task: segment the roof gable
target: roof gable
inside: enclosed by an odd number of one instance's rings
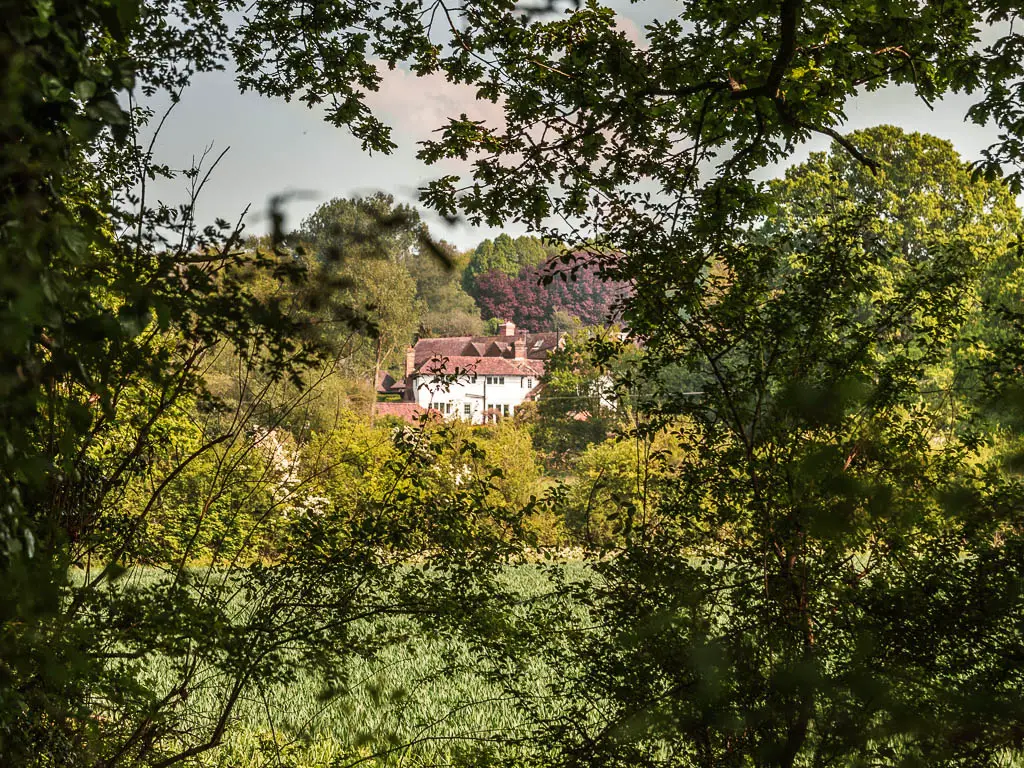
[[[403,387],[402,383],[397,381],[387,371],[378,371],[376,385],[375,389],[378,394],[394,394],[402,391]]]
[[[560,334],[556,332],[530,333],[518,330],[515,336],[469,336],[426,338],[418,340],[414,348],[414,369],[419,369],[430,360],[442,357],[469,357],[489,359],[496,358],[514,359],[515,352],[513,342],[518,341],[525,341],[526,351],[526,359],[532,362],[545,360],[551,352],[559,346]]]
[[[538,378],[543,375],[544,362],[534,360],[519,360],[503,357],[458,356],[432,358],[417,366],[413,373],[414,376],[434,376],[447,375],[451,376],[498,375],[531,377]]]

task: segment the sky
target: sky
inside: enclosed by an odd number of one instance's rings
[[[293,193],[285,209],[286,229],[295,227],[320,204],[334,198],[388,192],[400,201],[415,203],[419,186],[449,170],[442,166],[428,166],[415,158],[416,146],[447,118],[465,112],[472,118],[493,119],[501,112],[496,105],[475,100],[472,88],[452,86],[439,75],[419,79],[404,70],[385,71],[381,90],[368,96],[368,105],[393,128],[393,139],[400,147],[391,155],[367,154],[347,132],[324,122],[321,114],[296,101],[289,102],[238,92],[230,72],[199,74],[166,121],[155,148],[157,161],[185,169],[210,146],[212,157],[227,149],[196,206],[201,223],[220,217],[234,222],[248,205],[246,231],[257,235],[269,227],[266,211],[271,196]],[[966,122],[965,113],[976,97],[960,94],[945,98],[931,110],[907,88],[890,88],[860,96],[848,104],[845,131],[887,123],[912,131],[928,132],[951,141],[966,161],[979,160],[982,150],[997,141],[995,128]],[[649,0],[635,4],[616,1],[609,3],[619,14],[619,27],[636,41],[642,41],[642,27],[672,0]],[[465,250],[502,230],[473,227],[465,223],[452,226],[424,212],[433,234]],[[187,200],[185,179],[156,186],[155,197],[175,205]],[[813,151],[826,150],[830,140],[819,136],[796,150],[786,164],[800,163]],[[764,179],[780,175],[782,167],[768,167],[758,175]],[[522,228],[507,227],[509,234],[522,234]]]

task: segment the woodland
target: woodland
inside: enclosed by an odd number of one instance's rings
[[[639,41],[626,35],[603,3],[466,0],[0,0],[0,765],[61,768],[460,766],[631,767],[1024,766],[1024,186],[1024,38],[1016,5],[1006,0],[852,0],[658,4]],[[366,103],[388,67],[469,86],[504,117],[496,124],[452,114],[417,151],[432,167],[465,169],[424,179],[416,207],[381,193],[325,203],[293,230],[285,229],[286,194],[275,199],[268,233],[249,237],[244,218],[198,220],[196,203],[218,163],[208,156],[182,172],[158,162],[152,138],[165,120],[153,97],[176,104],[202,72],[230,71],[239,90],[302,103],[376,154],[397,150],[391,129]],[[541,398],[515,416],[483,427],[428,417],[413,425],[370,417],[376,373],[401,370],[404,349],[417,336],[488,334],[500,319],[565,340],[547,362]],[[850,132],[843,127],[853,98],[896,87],[946,117],[943,95],[969,94],[968,120],[996,128],[997,141],[970,163],[944,138],[886,125]],[[430,232],[421,212],[509,231],[462,253]],[[173,177],[190,185],[190,201],[172,206],[155,199],[153,183]],[[761,181],[811,138],[825,136],[831,146]]]

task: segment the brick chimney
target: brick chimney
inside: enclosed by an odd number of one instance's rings
[[[415,368],[415,348],[411,346],[407,348],[405,358],[405,376],[408,377],[412,374]]]
[[[504,321],[498,325],[498,335],[506,337],[514,337],[515,335],[516,327],[514,323],[510,321]]]
[[[514,357],[515,359],[520,360],[526,359],[527,355],[527,343],[525,335],[521,335],[515,339],[513,343]]]

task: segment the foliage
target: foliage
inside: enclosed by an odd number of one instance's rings
[[[561,347],[552,352],[546,363],[541,392],[537,405],[535,439],[539,448],[549,453],[560,464],[583,451],[588,445],[605,440],[619,421],[619,397],[611,373],[611,359],[621,357],[624,349],[617,341],[615,332],[599,328],[588,328],[561,336]]]
[[[5,340],[3,344],[3,464],[0,506],[3,511],[3,675],[0,684],[0,751],[13,763],[87,764],[99,759],[117,738],[146,723],[155,705],[134,681],[132,657],[108,644],[131,641],[121,630],[137,620],[137,636],[156,650],[181,629],[159,598],[147,604],[134,593],[104,588],[123,560],[136,557],[142,529],[164,487],[210,445],[195,442],[186,411],[204,397],[200,374],[204,354],[222,342],[252,349],[253,366],[272,379],[292,378],[317,356],[294,321],[250,288],[249,275],[262,272],[280,283],[301,278],[301,269],[272,253],[240,250],[238,232],[224,222],[200,229],[190,213],[201,188],[202,168],[186,171],[194,181],[189,204],[180,210],[144,202],[147,181],[165,173],[136,142],[149,111],[123,107],[125,92],[145,78],[146,87],[169,87],[181,68],[216,66],[205,51],[219,31],[207,23],[186,41],[153,9],[124,3],[7,4],[2,36],[5,170],[2,260]],[[68,582],[68,566],[101,557],[106,561],[83,585]],[[108,730],[95,717],[97,702],[108,702],[119,714]],[[193,616],[200,633],[210,615],[193,602],[173,616]],[[172,50],[182,59],[160,65],[143,56]]]
[[[493,240],[485,239],[471,252],[463,276],[463,285],[466,291],[475,298],[479,299],[479,289],[478,280],[485,275],[496,272],[514,279],[524,269],[539,266],[557,254],[559,249],[547,245],[538,238],[527,236],[513,238],[503,232]]]
[[[535,331],[567,329],[557,327],[556,322],[566,314],[583,325],[606,325],[615,320],[619,307],[627,294],[626,286],[603,278],[600,268],[585,265],[573,269],[571,274],[560,270],[553,263],[541,266],[523,268],[517,275],[509,276],[495,268],[476,277],[476,296],[484,317],[512,320],[518,326]]]
[[[313,250],[316,291],[326,284],[335,292],[318,310],[319,320],[337,350],[343,348],[347,374],[375,381],[377,372],[396,367],[398,352],[404,349],[418,331],[433,334],[457,331],[479,332],[483,327],[474,301],[459,287],[460,257],[450,245],[432,240],[416,209],[405,204],[396,205],[392,197],[381,193],[363,199],[336,199],[323,205],[306,220],[294,237],[300,248]]]
[[[404,263],[412,260],[417,247],[426,235],[426,231],[417,211],[409,205],[396,203],[391,195],[377,193],[365,198],[336,198],[322,205],[302,222],[298,233],[301,239],[311,242],[319,259],[329,262],[360,258],[388,258]]]
[[[623,545],[626,532],[631,528],[639,507],[648,497],[643,488],[642,475],[649,470],[647,451],[637,452],[629,440],[611,439],[588,445],[575,465],[575,481],[570,488],[562,511],[568,528],[576,539],[590,550],[599,551]]]
[[[785,230],[799,221],[827,218],[832,207],[869,205],[879,215],[870,227],[873,234],[899,255],[888,269],[901,270],[906,264],[929,258],[934,249],[952,243],[970,250],[982,276],[965,299],[973,312],[962,340],[951,349],[951,357],[929,373],[936,387],[971,390],[978,385],[974,372],[980,362],[990,354],[988,339],[1003,326],[992,309],[1020,299],[1011,275],[1020,267],[1013,246],[1022,234],[1021,214],[1006,185],[972,177],[970,169],[949,143],[928,135],[908,134],[890,125],[852,133],[849,138],[879,163],[872,171],[843,151],[815,154],[805,163],[788,171],[785,178],[770,185],[773,203],[761,228],[767,232]],[[970,407],[962,401],[957,407]]]
[[[534,634],[550,665],[568,673],[548,690],[563,698],[559,715],[541,719],[537,740],[556,745],[566,764],[653,765],[977,764],[1019,753],[1017,691],[1020,669],[1003,661],[1020,653],[1020,484],[979,461],[980,444],[967,423],[951,425],[947,402],[931,396],[928,371],[948,359],[971,317],[975,292],[989,256],[971,229],[925,242],[923,258],[908,260],[900,243],[878,236],[878,208],[846,202],[839,193],[820,206],[820,216],[795,217],[766,231],[738,232],[707,258],[722,266],[702,276],[703,302],[665,317],[649,337],[643,364],[653,381],[664,363],[680,366],[700,379],[701,398],[663,398],[658,409],[672,424],[683,451],[646,500],[654,512],[631,528],[622,555],[594,565],[593,587],[567,589],[588,607],[587,631],[574,632],[570,617],[558,621],[572,641],[550,643],[551,625]]]
[[[536,717],[543,762],[602,764],[978,764],[1020,750],[1020,495],[1016,474],[984,463],[977,427],[932,398],[924,386],[951,357],[972,322],[986,353],[971,364],[1000,426],[1013,423],[1021,328],[1013,255],[985,278],[987,241],[974,241],[977,221],[950,221],[938,197],[912,201],[948,231],[933,239],[904,221],[899,231],[877,223],[900,192],[866,202],[825,195],[817,219],[795,217],[760,229],[771,202],[749,177],[817,132],[869,167],[882,163],[837,130],[855,93],[901,83],[929,102],[950,91],[981,91],[970,116],[1004,131],[979,168],[991,182],[1005,169],[1011,192],[1020,188],[1021,34],[1011,26],[990,47],[977,44],[983,24],[1015,20],[1017,7],[999,0],[928,4],[782,1],[776,5],[685,2],[646,26],[644,46],[619,31],[613,11],[594,2],[565,15],[498,2],[463,8],[414,2],[301,4],[268,0],[219,2],[33,2],[2,4],[0,122],[4,176],[0,238],[0,484],[0,753],[16,765],[181,764],[221,745],[240,700],[288,683],[299,667],[324,677],[401,639],[401,632],[367,630],[365,619],[407,614],[442,632],[467,623],[498,658],[491,680],[506,683],[521,712]],[[397,431],[380,462],[338,472],[328,514],[290,515],[298,493],[334,469],[319,463],[295,485],[278,452],[302,376],[319,358],[317,312],[367,338],[383,338],[356,308],[328,302],[335,273],[285,307],[267,287],[301,282],[304,262],[283,246],[279,210],[267,247],[241,248],[240,229],[221,221],[204,228],[191,215],[207,170],[189,168],[190,201],[179,209],[147,201],[147,180],[174,175],[139,137],[155,114],[138,100],[161,91],[175,104],[194,73],[222,68],[230,57],[240,87],[319,106],[372,150],[392,150],[391,134],[363,102],[383,79],[377,62],[470,85],[504,112],[500,126],[454,117],[419,152],[425,161],[471,160],[470,180],[447,174],[427,185],[423,199],[443,215],[494,225],[517,220],[554,243],[610,245],[599,260],[607,275],[635,288],[625,320],[644,345],[649,382],[685,381],[703,397],[681,397],[679,386],[650,400],[649,419],[675,425],[685,458],[651,500],[658,514],[625,532],[625,551],[594,566],[594,579],[558,582],[589,611],[587,632],[572,632],[579,610],[541,599],[528,617],[497,586],[495,562],[512,555],[521,520],[495,498],[495,475],[460,474],[483,456],[448,428]],[[409,215],[381,216],[375,201],[341,247],[331,227],[309,227],[331,269],[418,229]],[[219,401],[206,390],[208,357],[228,347],[238,358],[239,394]],[[517,684],[541,653],[566,674],[542,691]],[[125,578],[125,565],[180,554],[163,577],[143,585]],[[198,686],[216,707],[196,717],[187,702]],[[198,543],[212,566],[197,575],[186,566]],[[409,252],[399,247],[396,261],[425,292]],[[975,315],[974,296],[999,310],[999,324]],[[378,369],[404,325],[373,350]],[[803,201],[823,191],[791,180]],[[166,678],[147,677],[146,664],[164,665]]]
[[[472,309],[448,309],[436,311],[427,311],[420,320],[420,331],[423,337],[442,337],[487,335],[487,326],[475,304],[471,299],[467,302],[462,298],[467,296],[455,285],[449,289],[439,292],[438,305],[457,307],[461,304],[472,303]],[[444,296],[452,295],[451,301],[447,301]]]
[[[319,207],[294,235],[302,251],[311,250],[312,291],[321,291],[325,285],[331,289],[329,297],[316,308],[316,322],[329,346],[335,350],[348,375],[375,381],[378,373],[393,363],[396,351],[405,347],[415,331],[423,305],[415,299],[416,285],[404,262],[411,260],[413,251],[428,236],[416,212],[407,206],[394,206],[392,197],[379,194],[367,199],[335,199]]]
[[[976,45],[982,24],[1013,20],[1016,8],[998,0],[953,3],[922,9],[913,4],[895,3],[881,18],[876,7],[856,0],[835,4],[789,1],[773,6],[716,6],[691,1],[648,24],[642,46],[618,30],[611,7],[573,3],[569,14],[551,14],[552,7],[493,3],[469,13],[445,5],[445,14],[420,14],[427,4],[392,2],[376,7],[339,5],[321,9],[314,17],[291,13],[292,4],[258,3],[229,38],[243,88],[326,106],[328,120],[347,127],[371,150],[392,150],[389,130],[368,112],[364,94],[379,87],[383,77],[369,61],[406,66],[418,76],[440,72],[453,81],[477,85],[481,98],[503,103],[504,126],[481,125],[465,117],[453,117],[441,135],[422,150],[425,158],[481,156],[475,166],[476,186],[464,190],[450,175],[432,187],[432,198],[446,214],[461,209],[478,220],[496,224],[514,216],[537,225],[552,211],[571,222],[592,200],[590,192],[615,193],[601,202],[615,208],[633,179],[650,176],[664,190],[688,190],[700,163],[724,149],[736,150],[725,171],[743,174],[784,154],[790,146],[816,132],[833,135],[844,118],[843,105],[859,91],[903,83],[928,102],[951,90],[983,91],[970,116],[978,121],[994,120],[1006,134],[990,152],[986,172],[1012,163],[1017,155],[1014,100],[1021,86],[1020,34],[1012,30],[987,47]],[[556,200],[548,195],[556,180],[561,190]]]
[[[445,616],[456,616],[443,597],[449,583],[470,596],[470,573],[484,573],[490,546],[474,547],[474,570],[457,561],[470,539],[481,544],[494,525],[466,527],[475,510],[487,510],[485,488],[453,489],[430,505],[438,517],[414,525],[408,511],[424,509],[414,477],[406,477],[399,520],[354,537],[347,517],[332,525],[306,521],[305,537],[288,524],[300,485],[291,468],[294,437],[280,428],[299,408],[301,384],[324,352],[310,326],[329,284],[297,290],[306,272],[275,230],[265,241],[244,246],[240,229],[220,220],[203,228],[192,215],[210,169],[198,165],[183,172],[191,184],[188,203],[175,208],[147,200],[147,182],[174,172],[156,164],[140,136],[154,113],[136,100],[164,89],[173,106],[192,73],[222,66],[223,4],[8,3],[3,33],[4,222],[0,239],[4,323],[2,492],[0,751],[11,764],[60,766],[182,763],[220,745],[238,703],[261,686],[288,681],[298,666],[329,671],[333,661],[378,646],[344,629],[360,615],[423,610],[429,603],[413,597],[421,587]],[[422,576],[395,599],[399,559],[380,552],[381,540],[406,548],[413,540],[441,554],[433,574],[448,573],[440,587]],[[220,399],[207,389],[209,365],[225,349],[237,364]],[[216,710],[195,719],[185,703],[197,687],[214,685]],[[128,565],[157,561],[167,574],[144,585],[122,578]],[[147,664],[162,664],[167,672],[160,683],[142,673]],[[193,562],[209,563],[196,589],[189,584]],[[334,306],[350,327],[360,319],[354,309]],[[238,613],[235,597],[249,590],[251,609]],[[409,468],[411,446],[401,447],[401,466]],[[280,568],[264,568],[264,557],[283,563]]]
[[[848,138],[870,156],[878,167],[868,167],[840,148],[813,154],[807,161],[787,170],[784,178],[770,183],[773,206],[767,211],[764,229],[779,231],[793,226],[794,220],[826,217],[834,205],[870,206],[879,216],[872,224],[874,234],[909,261],[919,261],[940,243],[955,241],[973,245],[978,251],[977,261],[986,264],[997,261],[1020,233],[1020,212],[1009,189],[1001,183],[972,178],[970,166],[960,158],[950,142],[926,134],[906,133],[895,126],[880,126],[851,133]]]
[[[48,382],[76,374],[83,379],[90,361],[75,333],[75,321],[96,328],[106,316],[115,321],[109,330],[118,338],[131,337],[107,308],[98,305],[81,284],[93,274],[92,242],[108,243],[110,233],[103,212],[81,198],[63,201],[90,181],[82,176],[81,150],[96,134],[112,127],[123,137],[127,119],[113,95],[130,82],[133,72],[120,61],[118,50],[94,51],[85,43],[89,33],[123,36],[135,19],[129,8],[119,16],[112,4],[71,4],[60,13],[46,4],[4,4],[4,16],[8,21],[0,38],[3,56],[2,131],[4,147],[19,149],[3,152],[3,226],[0,233],[4,339],[0,352],[3,374],[0,391],[3,413],[2,516],[0,530],[5,568],[14,564],[25,549],[33,551],[32,496],[43,493],[47,476],[58,467],[38,450],[34,432],[42,419],[38,409]],[[67,403],[68,415],[88,419],[84,403]],[[4,607],[18,612],[16,601]],[[76,82],[82,83],[81,93],[74,92]],[[40,337],[43,326],[51,332]]]
[[[421,322],[421,328],[424,334],[430,336],[463,335],[475,335],[483,329],[479,309],[471,296],[464,291],[461,285],[462,276],[465,272],[466,258],[447,243],[441,242],[436,245],[445,258],[438,258],[429,251],[425,253],[421,250],[409,266],[416,281],[416,296],[426,305]]]
[[[503,419],[494,424],[487,426],[478,442],[487,457],[487,467],[501,470],[501,475],[495,479],[495,490],[501,497],[500,502],[512,509],[524,509],[536,495],[541,473],[541,469],[534,452],[529,430],[515,420]]]
[[[426,337],[449,336],[481,336],[485,327],[475,301],[454,280],[441,286],[426,296],[427,308],[420,320],[420,333]]]

